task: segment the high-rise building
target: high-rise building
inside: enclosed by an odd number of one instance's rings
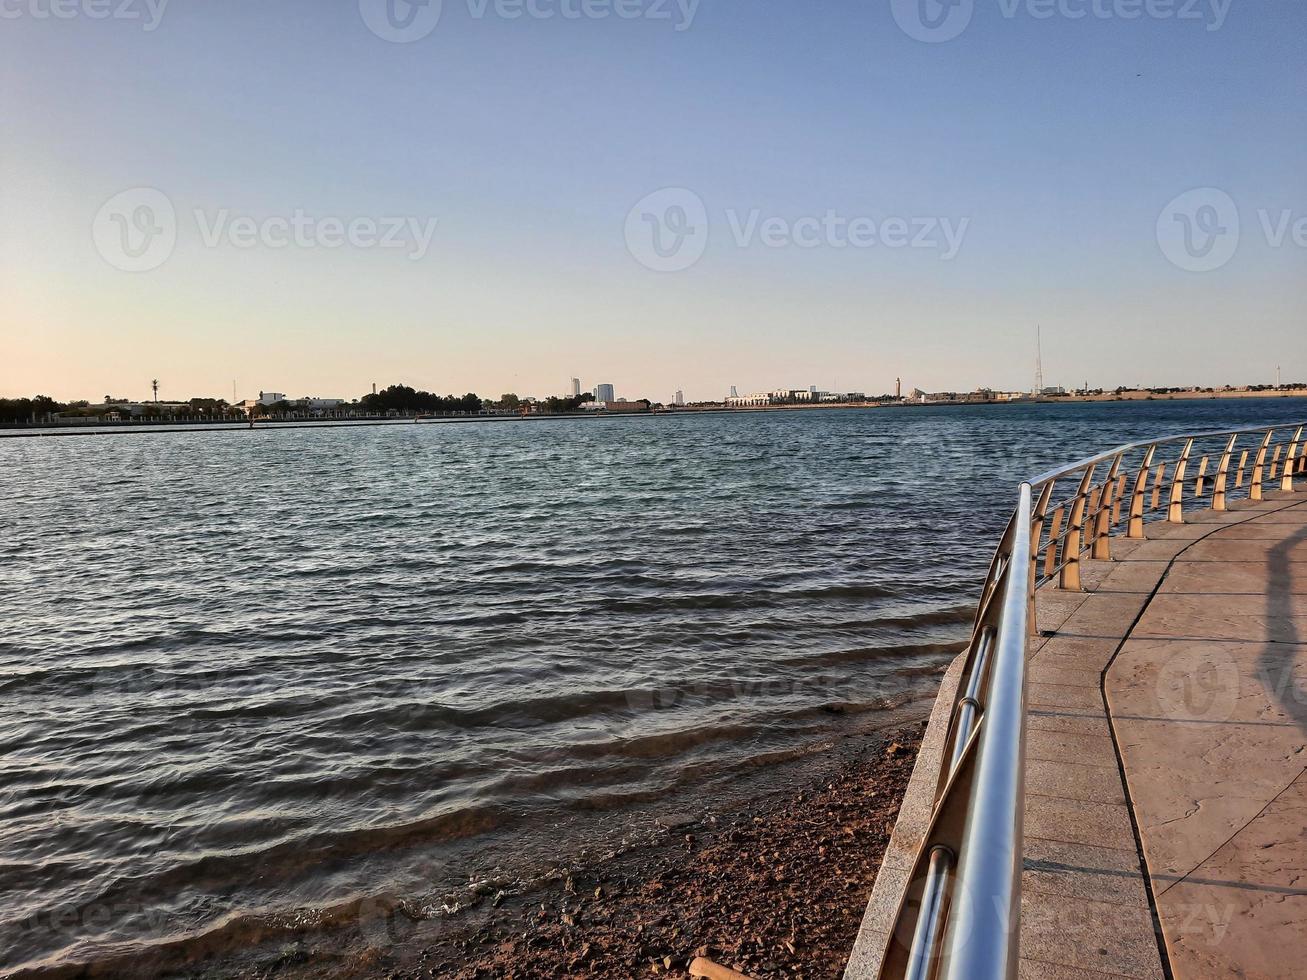
[[[901,400],[902,396],[901,389],[901,378],[896,378],[896,387],[895,394],[896,400]]]
[[[614,387],[611,383],[602,383],[597,385],[594,391],[595,400],[599,402],[610,402],[615,400]]]
[[[729,397],[734,398],[738,397],[737,385],[731,385],[730,388]]]
[[[578,397],[581,393],[580,380],[574,376],[571,380],[571,393],[573,397]]]
[[[684,406],[685,402],[683,391],[678,389],[675,393],[674,404],[678,406]]]

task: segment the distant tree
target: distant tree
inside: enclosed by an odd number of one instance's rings
[[[419,391],[405,385],[392,385],[381,391],[364,395],[359,404],[367,412],[383,414],[391,412],[412,413],[478,413],[481,408],[481,398],[472,391],[462,396],[449,395],[441,396],[425,391]]]
[[[499,407],[507,411],[517,411],[521,405],[521,400],[515,393],[507,393],[502,395],[498,403]]]
[[[578,411],[582,404],[594,400],[593,394],[588,394],[567,397],[555,396],[548,397],[543,404],[543,410],[548,414],[564,414]]]
[[[190,398],[187,403],[192,414],[199,415],[220,415],[226,413],[230,407],[224,399],[205,398]]]
[[[39,395],[31,398],[0,399],[0,422],[17,423],[29,422],[35,419],[39,420],[48,415],[62,411],[66,407],[48,396]]]

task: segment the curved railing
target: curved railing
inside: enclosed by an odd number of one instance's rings
[[[1302,436],[1307,422],[1289,425],[1185,434],[1124,445],[1040,475],[1020,485],[1017,504],[986,577],[951,714],[930,823],[921,844],[882,957],[879,976],[885,980],[997,980],[1018,976],[1024,796],[1025,668],[1033,632],[1035,588],[1056,578],[1057,588],[1079,590],[1084,559],[1111,559],[1111,537],[1143,538],[1151,521],[1182,523],[1186,503],[1224,511],[1236,497],[1260,501],[1269,487],[1293,491],[1295,477],[1307,472]],[[1063,497],[1058,486],[1075,488]]]

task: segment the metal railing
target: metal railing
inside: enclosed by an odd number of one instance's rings
[[[1223,511],[1237,497],[1259,501],[1271,486],[1290,492],[1307,467],[1302,437],[1306,422],[1289,425],[1186,434],[1127,444],[1037,476],[1019,487],[1018,502],[986,577],[951,713],[932,814],[887,940],[878,975],[885,980],[997,980],[1018,976],[1023,837],[1026,661],[1035,627],[1034,596],[1036,587],[1056,579],[1056,588],[1079,590],[1084,559],[1111,560],[1111,537],[1144,538],[1150,521],[1183,522],[1186,503]],[[1061,497],[1058,484],[1075,490]]]

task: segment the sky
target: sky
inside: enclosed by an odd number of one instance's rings
[[[453,393],[548,395],[610,381],[620,396],[696,400],[781,387],[881,391],[1031,388],[1039,324],[1047,385],[1230,385],[1307,379],[1307,7],[1295,0],[848,0],[427,0],[0,0],[0,396],[146,397],[158,377],[161,398],[252,396],[261,390],[346,399],[394,382]]]

